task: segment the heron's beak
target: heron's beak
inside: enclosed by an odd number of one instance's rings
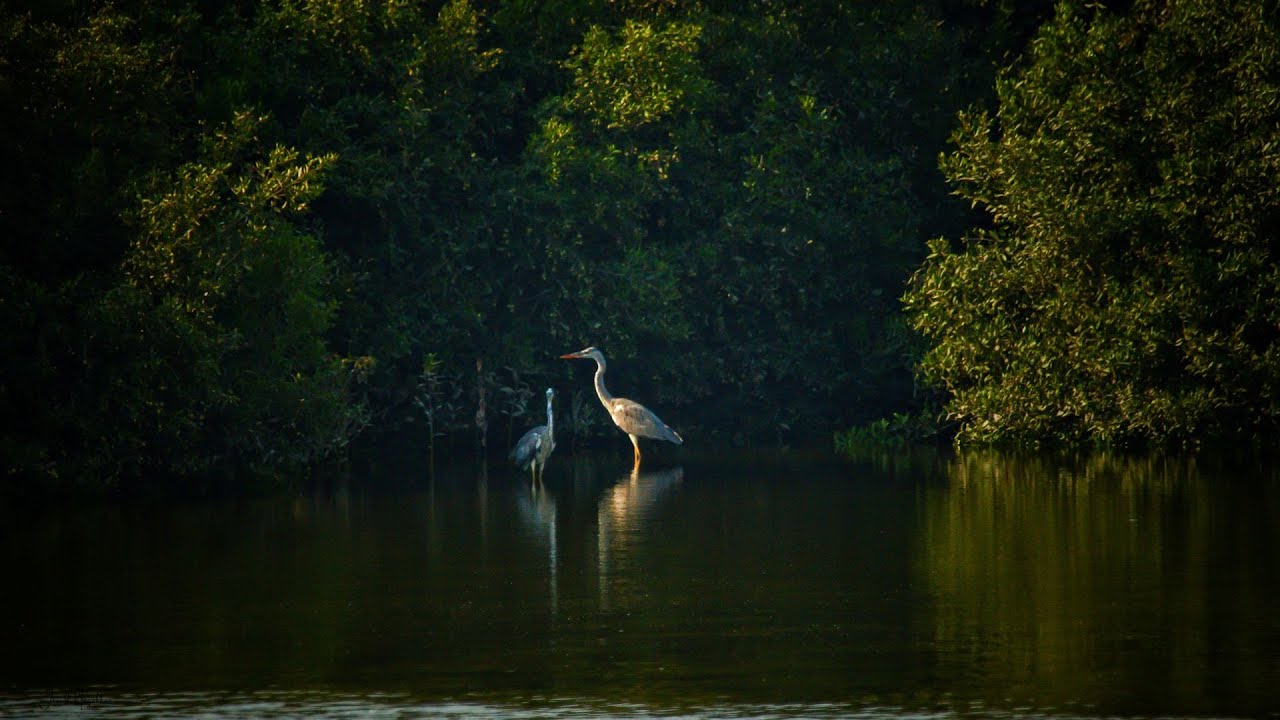
[[[566,354],[559,356],[561,360],[562,359],[578,359],[582,357],[579,353],[571,353],[570,354]]]

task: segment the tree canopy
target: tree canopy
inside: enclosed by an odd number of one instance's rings
[[[959,423],[962,441],[1189,441],[1216,435],[1273,431],[1280,416],[1280,292],[1277,251],[1280,145],[1280,45],[1274,11],[1266,2],[1142,1],[1118,11],[1064,4],[1033,41],[1025,58],[998,77],[998,109],[963,113],[942,167],[956,192],[990,215],[990,224],[955,243],[937,239],[905,298],[912,321],[931,343],[922,365],[927,377],[947,389],[949,415]]]
[[[9,477],[108,487],[140,475],[279,474],[332,455],[359,433],[390,431],[430,407],[433,433],[470,427],[480,386],[509,433],[542,385],[574,382],[555,355],[590,343],[605,348],[629,387],[707,440],[818,431],[874,417],[911,399],[910,338],[897,305],[903,281],[923,256],[923,233],[957,223],[933,164],[955,111],[975,99],[992,47],[975,29],[1010,14],[983,7],[912,1],[858,5],[821,0],[681,4],[659,1],[352,3],[288,0],[230,3],[75,1],[9,6],[0,16],[0,111],[7,173],[0,183],[0,341],[8,367],[0,391],[7,413],[0,433]],[[584,410],[571,427],[588,434],[604,420]]]
[[[918,407],[940,394],[965,440],[1185,439],[1275,425],[1279,290],[1275,259],[1277,27],[1264,2],[1146,1],[1116,7],[975,0],[676,2],[665,0],[342,2],[280,0],[228,3],[69,0],[6,6],[0,14],[0,161],[0,346],[7,368],[0,385],[0,444],[10,481],[114,487],[137,478],[285,477],[343,451],[352,440],[409,428],[416,437],[472,431],[478,421],[499,445],[512,440],[547,385],[560,389],[566,432],[586,436],[608,428],[583,378],[555,356],[591,344],[608,353],[621,391],[644,399],[700,443],[812,436]]]

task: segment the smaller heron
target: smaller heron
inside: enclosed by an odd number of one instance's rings
[[[509,457],[519,467],[530,470],[533,482],[541,482],[546,462],[554,448],[554,423],[552,406],[554,394],[554,390],[549,387],[546,391],[546,403],[547,423],[533,428],[523,435],[511,452]]]
[[[601,402],[609,413],[616,426],[628,435],[634,447],[634,467],[638,468],[641,460],[641,453],[638,442],[639,437],[663,440],[679,445],[683,443],[681,436],[674,430],[665,424],[657,415],[641,404],[626,398],[618,398],[611,395],[606,388],[603,380],[606,367],[606,363],[603,353],[595,347],[589,347],[577,352],[563,355],[560,359],[593,359],[598,366],[594,377],[596,392]]]

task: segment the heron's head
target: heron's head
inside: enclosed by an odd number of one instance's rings
[[[592,346],[579,351],[559,356],[562,359],[584,359],[589,358],[597,360],[599,362],[603,362],[603,355],[596,347]]]
[[[545,394],[548,401],[551,401],[554,396],[554,390],[551,388],[547,388]]]

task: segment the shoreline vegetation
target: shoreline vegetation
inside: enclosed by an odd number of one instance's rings
[[[7,175],[0,182],[0,444],[7,489],[107,493],[154,476],[190,486],[259,486],[342,461],[357,446],[416,436],[437,463],[450,436],[471,438],[486,453],[513,442],[538,416],[542,390],[556,389],[568,449],[615,432],[591,395],[589,376],[554,359],[586,344],[606,351],[620,387],[708,445],[782,444],[835,436],[836,444],[930,441],[1016,446],[1189,445],[1219,437],[1268,437],[1280,421],[1280,37],[1266,3],[1175,0],[1132,3],[790,0],[766,3],[577,0],[547,5],[521,0],[351,3],[83,1],[12,6],[0,19],[0,122]]]

